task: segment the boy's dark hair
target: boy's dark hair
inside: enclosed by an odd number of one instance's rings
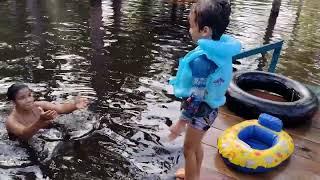
[[[16,83],[12,85],[8,88],[7,92],[7,96],[8,100],[12,100],[15,101],[17,93],[18,93],[18,91],[24,88],[29,88],[28,86],[22,83]]]
[[[229,19],[231,11],[231,9],[230,4],[228,0],[198,0],[198,2],[194,4],[191,10],[195,15],[195,20],[199,28],[199,30],[201,30],[206,26],[210,27],[212,30],[212,39],[215,40],[219,40],[222,35],[225,31],[230,21]]]

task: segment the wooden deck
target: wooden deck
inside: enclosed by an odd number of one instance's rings
[[[203,140],[204,152],[204,159],[202,165],[201,179],[205,180],[224,179],[243,179],[247,180],[254,179],[266,179],[305,180],[320,180],[320,111],[315,115],[310,124],[302,127],[287,129],[286,130],[294,140],[295,146],[294,154],[283,164],[273,171],[262,174],[244,174],[231,169],[225,165],[217,150],[217,139],[222,132],[227,128],[244,120],[231,112],[225,107],[220,108],[219,115],[211,129],[207,133]]]

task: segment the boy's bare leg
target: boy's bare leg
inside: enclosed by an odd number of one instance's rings
[[[204,131],[201,131],[189,126],[188,126],[186,135],[185,140],[184,146],[185,166],[185,180],[199,180],[200,176],[200,169],[203,156],[203,152],[201,146],[201,141],[205,133]]]
[[[197,150],[196,153],[197,165],[198,169],[197,173],[198,172],[200,178],[200,176],[201,166],[204,154],[203,152],[203,148],[201,142],[200,145]]]
[[[173,141],[175,139],[184,131],[185,131],[185,126],[186,128],[187,121],[183,120],[179,119],[181,120],[179,120],[174,124],[170,127],[170,134],[168,135],[168,139],[169,141]]]

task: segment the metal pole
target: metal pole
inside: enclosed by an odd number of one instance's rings
[[[274,49],[273,55],[272,58],[268,71],[274,73],[276,69],[276,65],[277,65],[280,54],[282,47],[283,41],[282,41],[280,46]]]

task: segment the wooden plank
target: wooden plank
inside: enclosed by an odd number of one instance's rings
[[[203,180],[211,180],[215,179],[220,180],[235,180],[235,178],[228,176],[224,174],[220,173],[216,171],[211,168],[207,168],[203,167],[201,169],[200,179]]]
[[[320,144],[314,143],[314,142],[302,139],[300,137],[293,135],[291,135],[295,144],[295,149],[294,153],[295,155],[303,157],[310,160],[315,161],[320,163]],[[223,131],[219,129],[214,128],[210,128],[207,132],[202,141],[204,144],[217,148],[217,141],[218,137],[222,134]]]
[[[320,110],[318,110],[312,119],[312,126],[311,124],[312,127],[320,129]]]
[[[233,171],[227,167],[220,157],[218,157],[217,149],[211,146],[203,145],[204,153],[204,157],[202,165],[202,168],[213,169],[211,170],[217,171],[221,173],[231,177],[235,179],[240,179],[238,178],[242,176],[237,176],[236,172]]]
[[[300,138],[308,140],[318,144],[320,144],[320,129],[308,127],[299,127],[301,128],[289,129],[285,129],[290,135],[294,135],[300,137]]]
[[[206,133],[204,137],[203,138],[202,143],[203,143],[210,146],[217,148],[217,141],[218,137],[222,134],[223,131],[215,128],[210,128]]]
[[[228,127],[229,127],[238,123],[245,120],[245,119],[242,118],[235,115],[231,112],[224,106],[225,107],[220,108],[218,117],[214,123],[213,126],[219,129],[224,130]],[[304,139],[320,144],[320,129],[318,128],[311,127],[310,125],[306,125],[304,126],[303,126],[295,128],[285,129],[290,135],[295,135],[303,139]]]
[[[312,128],[320,129],[320,108],[315,114],[311,120],[312,123],[308,125],[305,126],[308,127],[308,126]],[[226,106],[223,106],[219,108],[219,112],[224,114],[237,117],[237,119],[242,120],[244,120],[244,118],[238,116],[227,108]]]
[[[213,124],[214,127],[218,129],[223,130],[227,129],[227,128],[232,126],[245,120],[246,119],[243,119],[237,116],[224,113],[223,111],[219,111],[219,112],[218,116]]]
[[[298,155],[310,160],[315,161],[320,163],[320,144],[315,143],[311,141],[303,139],[298,136],[291,134],[291,136],[293,139],[295,146],[294,154]],[[319,166],[319,170],[320,172],[320,168]]]
[[[218,116],[211,129],[207,133],[203,140],[204,146],[214,152],[215,158],[210,160],[216,163],[209,163],[214,165],[214,169],[222,173],[237,179],[268,179],[272,178],[279,179],[320,179],[320,135],[320,131],[318,127],[319,123],[319,111],[313,119],[313,127],[307,126],[297,128],[293,129],[286,129],[287,131],[292,137],[295,143],[295,152],[287,162],[276,170],[265,175],[255,175],[254,177],[235,172],[227,168],[218,154],[216,148],[217,144],[217,139],[222,132],[222,131],[231,126],[243,121],[244,119],[235,115],[235,114],[229,111],[226,107],[222,107]],[[205,167],[209,168],[208,163],[209,162],[205,162]],[[204,161],[208,161],[206,157]],[[272,175],[269,177],[270,173]]]
[[[213,170],[234,178],[237,179],[244,179],[248,180],[253,179],[299,179],[315,179],[315,180],[320,178],[320,172],[319,170],[320,164],[301,157],[293,155],[291,158],[282,165],[274,170],[268,173],[258,174],[246,174],[240,173],[227,167],[218,153],[216,148],[207,145],[203,145],[204,147],[204,155],[203,168],[213,169]]]
[[[226,105],[225,106],[219,107],[219,112],[221,112],[231,115],[237,116],[238,117],[236,114],[228,109]],[[240,117],[239,117],[239,118],[244,119]]]

